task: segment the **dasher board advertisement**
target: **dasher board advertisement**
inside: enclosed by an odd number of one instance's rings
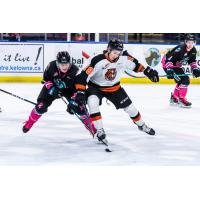
[[[0,44],[0,73],[40,73],[44,71],[44,44],[26,44],[22,43],[24,44]]]

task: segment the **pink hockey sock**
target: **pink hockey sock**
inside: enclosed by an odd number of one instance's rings
[[[97,131],[91,118],[89,116],[89,121],[88,123],[88,119],[83,120],[83,122],[85,126],[93,135],[93,137],[96,132]]]
[[[176,98],[180,97],[179,96],[179,91],[180,89],[178,85],[177,84],[174,90],[173,96]]]
[[[38,122],[38,119],[43,115],[36,113],[38,112],[34,109],[36,108],[34,108],[31,113],[29,117],[28,121],[25,122],[25,127],[28,129],[30,129],[37,120]]]
[[[182,83],[179,87],[179,97],[184,99],[185,98],[187,93],[188,87],[187,85],[182,85]]]

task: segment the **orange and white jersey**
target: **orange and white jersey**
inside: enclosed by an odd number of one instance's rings
[[[86,86],[87,82],[90,81],[95,84],[101,86],[106,86],[110,87],[120,82],[120,80],[126,69],[132,70],[136,72],[141,72],[144,70],[144,66],[138,62],[138,60],[133,57],[129,55],[127,51],[124,51],[122,55],[117,60],[113,62],[109,60],[108,53],[109,52],[104,52],[103,54],[99,54],[91,58],[85,63],[84,62],[83,70],[78,76],[77,86],[76,88],[77,90],[82,89],[84,89],[84,86]]]

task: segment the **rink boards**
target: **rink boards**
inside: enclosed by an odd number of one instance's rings
[[[1,42],[0,45],[0,82],[40,82],[42,79],[42,75],[46,67],[50,61],[55,60],[56,55],[58,51],[64,51],[66,50],[70,53],[72,62],[81,68],[84,62],[85,62],[91,57],[102,52],[107,47],[107,43],[96,43],[92,42],[88,43],[66,42],[23,42]],[[176,45],[140,44],[125,44],[125,48],[128,52],[139,60],[142,64],[150,66],[158,71],[160,76],[164,76],[165,74],[162,68],[161,64],[161,60],[163,56],[167,51]],[[144,75],[141,73],[133,73],[132,75],[137,77],[135,78],[131,77],[125,74],[120,81],[123,83],[145,83],[149,84],[152,82],[145,78],[137,78]],[[160,84],[167,84],[174,83],[174,80],[169,80],[165,77],[160,80]],[[197,44],[197,63],[200,67],[200,46]],[[200,83],[200,79],[193,79],[191,76],[191,83],[196,84]],[[191,73],[190,66],[184,65],[186,72]]]

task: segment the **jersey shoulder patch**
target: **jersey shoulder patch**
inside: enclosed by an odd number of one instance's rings
[[[174,52],[178,52],[185,51],[185,47],[186,48],[185,44],[183,44],[176,46],[173,50],[172,48],[172,53],[174,49]]]
[[[181,51],[181,47],[177,47],[179,48],[175,49],[175,52],[180,52]]]

